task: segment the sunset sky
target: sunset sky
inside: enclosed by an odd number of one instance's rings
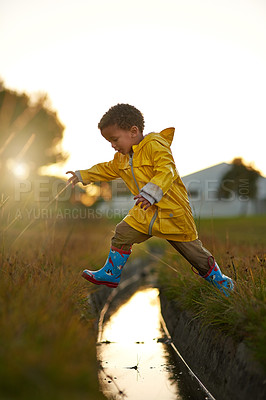
[[[158,131],[173,125],[176,131],[172,148],[177,167],[182,176],[221,162],[229,162],[235,157],[242,157],[257,168],[266,176],[265,140],[266,120],[266,0],[36,0],[0,0],[0,40],[1,52],[0,77],[8,88],[34,95],[40,91],[48,94],[53,108],[66,128],[63,147],[70,154],[67,164],[53,171],[61,174],[68,169],[85,169],[96,163],[112,159],[114,152],[109,143],[102,138],[97,126],[102,115],[113,105],[120,103],[129,103],[141,110],[146,120],[145,132]]]

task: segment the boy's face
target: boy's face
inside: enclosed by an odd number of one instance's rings
[[[132,145],[137,144],[138,144],[138,140],[139,130],[136,126],[133,126],[130,130],[126,130],[119,128],[116,124],[102,129],[101,133],[104,138],[111,143],[112,147],[117,151],[125,155],[129,153],[132,149]]]

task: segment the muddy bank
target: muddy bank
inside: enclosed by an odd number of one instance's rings
[[[266,374],[261,367],[252,357],[251,353],[247,348],[244,343],[235,343],[232,339],[221,334],[216,330],[209,327],[202,327],[200,322],[194,319],[192,314],[179,308],[177,303],[166,299],[161,289],[160,295],[161,303],[161,311],[164,318],[173,341],[179,351],[191,368],[217,400],[251,400],[249,399],[264,400],[266,397]]]

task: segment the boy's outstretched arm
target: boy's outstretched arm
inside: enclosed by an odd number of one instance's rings
[[[99,181],[109,181],[115,179],[119,177],[119,170],[116,164],[113,159],[112,161],[96,164],[90,168],[86,170],[67,171],[73,176],[69,178],[68,183],[72,183],[73,186],[80,181],[84,185],[94,182]]]

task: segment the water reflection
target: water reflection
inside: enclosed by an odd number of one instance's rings
[[[103,369],[100,373],[100,380],[103,392],[110,399],[119,399],[123,398],[122,392],[126,394],[126,399],[139,400],[159,399],[170,400],[184,399],[180,395],[177,382],[173,381],[171,369],[169,366],[168,354],[166,345],[156,340],[162,336],[160,325],[160,304],[157,289],[148,289],[138,292],[126,303],[120,307],[118,311],[113,314],[110,319],[104,326],[102,334],[102,343],[98,348],[98,357],[101,361]]]

